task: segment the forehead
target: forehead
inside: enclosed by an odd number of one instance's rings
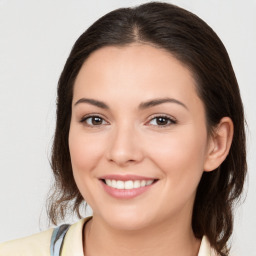
[[[170,53],[165,50],[154,47],[150,45],[142,44],[131,44],[131,45],[119,47],[113,46],[104,47],[92,53],[84,63],[76,79],[74,87],[74,99],[81,96],[98,97],[116,96],[121,98],[123,96],[136,98],[138,96],[143,96],[145,99],[155,97],[165,97],[167,96],[179,98],[194,97],[198,98],[196,91],[196,83],[190,70]]]

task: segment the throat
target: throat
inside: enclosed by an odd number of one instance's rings
[[[103,227],[99,228],[97,223],[92,219],[84,225],[83,236],[83,250],[85,256],[103,255],[106,256],[144,256],[164,256],[168,255],[183,256],[197,256],[200,247],[201,241],[194,237],[178,236],[169,232],[158,232],[147,230],[147,232],[143,231],[128,231],[124,232],[119,230],[115,230],[107,229]]]

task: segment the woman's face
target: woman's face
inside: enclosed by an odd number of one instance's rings
[[[83,65],[75,81],[69,139],[69,144],[74,177],[80,192],[88,204],[92,207],[95,218],[114,228],[130,230],[140,229],[155,225],[171,223],[186,223],[191,222],[191,216],[196,190],[207,161],[208,143],[204,107],[196,92],[195,82],[190,71],[169,53],[163,50],[147,45],[132,44],[124,47],[105,47],[93,52]]]

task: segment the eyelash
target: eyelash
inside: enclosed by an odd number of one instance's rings
[[[173,118],[169,116],[165,115],[156,115],[151,118],[150,119],[150,120],[145,123],[148,125],[153,126],[157,126],[162,128],[177,124],[177,121]],[[93,115],[88,115],[81,118],[80,123],[84,123],[86,126],[91,127],[95,127],[104,125],[109,124],[104,118],[99,115],[95,115],[97,114]],[[157,124],[157,122],[156,120],[156,124],[150,124],[151,121],[159,119],[161,118],[168,122],[167,124],[161,125]],[[98,124],[92,124],[93,121],[91,121],[91,124],[89,124],[86,122],[90,119],[94,119],[92,118],[97,118],[101,120],[104,123]]]
[[[80,121],[80,123],[82,123],[89,127],[95,127],[108,124],[107,120],[106,122],[104,118],[99,115],[95,114],[96,115],[87,115],[83,117],[82,118]],[[101,120],[103,121],[101,122],[105,122],[104,124],[92,125],[94,124],[89,124],[86,122],[90,119],[94,119],[92,118],[97,118]]]
[[[151,118],[150,119],[147,123],[148,125],[153,126],[157,126],[163,128],[168,127],[168,126],[177,124],[177,120],[176,120],[173,118],[167,115],[156,115]],[[155,124],[154,123],[153,125],[149,123],[152,121],[157,119],[161,119],[159,118],[165,119],[168,123],[163,125]]]

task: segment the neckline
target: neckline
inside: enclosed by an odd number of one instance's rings
[[[84,253],[84,247],[86,242],[84,238],[85,231],[86,225],[93,217],[94,216],[89,216],[89,217],[82,219],[76,223],[72,225],[71,225],[66,235],[64,242],[61,256],[74,256],[72,255],[81,256],[85,256]],[[205,236],[203,236],[200,246],[199,251],[197,256],[214,256],[216,255],[211,248],[208,238]]]

